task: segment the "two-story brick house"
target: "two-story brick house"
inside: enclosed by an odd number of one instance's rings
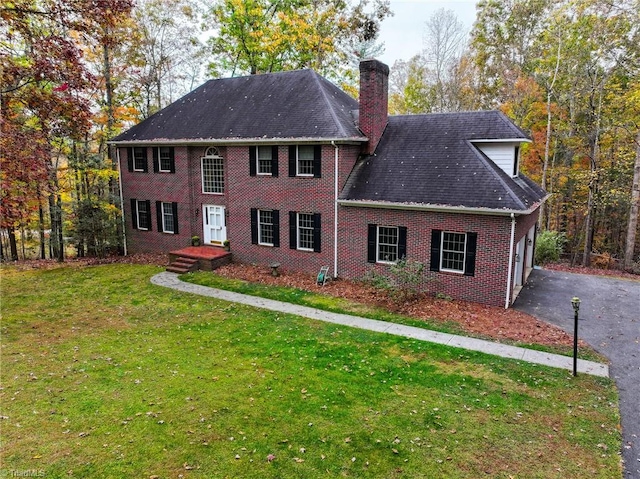
[[[175,250],[188,245],[192,236],[201,236],[205,245],[220,245],[230,240],[234,261],[267,264],[277,262],[290,269],[314,273],[327,264],[335,277],[361,278],[371,269],[383,270],[403,256],[430,265],[433,289],[453,297],[508,307],[532,264],[536,219],[546,193],[518,172],[518,146],[529,138],[502,114],[497,111],[388,117],[388,67],[373,59],[361,63],[360,102],[311,70],[305,70],[210,81],[112,140],[118,154],[128,250],[134,252]]]

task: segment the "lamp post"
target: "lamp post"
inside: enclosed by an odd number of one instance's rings
[[[577,360],[578,338],[578,316],[581,300],[577,297],[572,297],[571,303],[573,307],[574,313],[574,334],[573,357],[573,376],[577,376]]]

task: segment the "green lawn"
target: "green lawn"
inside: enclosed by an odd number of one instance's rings
[[[574,379],[567,372],[426,343],[332,325],[171,291],[148,283],[157,266],[117,265],[18,272],[8,267],[2,268],[2,387],[0,397],[2,473],[35,471],[45,477],[199,477],[312,478],[317,477],[558,478],[622,478],[619,456],[621,444],[616,392],[612,380],[581,375]]]

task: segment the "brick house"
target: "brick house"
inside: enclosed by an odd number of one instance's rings
[[[501,112],[493,111],[401,116],[387,116],[389,67],[373,59],[360,64],[360,102],[311,70],[212,80],[112,140],[118,155],[128,252],[169,251],[188,246],[192,236],[199,236],[209,248],[229,240],[234,261],[267,264],[277,262],[289,269],[314,273],[327,264],[333,276],[356,279],[375,269],[382,272],[403,256],[429,265],[430,289],[456,298],[509,307],[532,266],[538,208],[547,194],[518,171],[519,146],[530,139]]]

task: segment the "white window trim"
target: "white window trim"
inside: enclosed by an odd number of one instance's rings
[[[166,229],[165,216],[166,214],[164,209],[166,204],[167,205],[168,205],[170,209],[170,215],[175,223],[176,218],[173,216],[173,206],[171,202],[161,202],[161,206],[162,228],[162,232],[169,234],[175,234],[175,224],[174,225],[174,229],[170,231]]]
[[[164,169],[162,168],[162,164],[161,149],[164,148],[171,148],[169,147],[157,147],[158,163],[158,172],[165,173],[170,173],[172,169]],[[169,160],[170,162],[170,157]]]
[[[273,176],[273,172],[265,173],[260,172],[260,162],[259,151],[261,147],[259,146],[255,146],[256,150],[255,155],[256,153],[256,175],[259,176]],[[262,146],[262,148],[271,148],[271,146]],[[271,156],[270,160],[273,161],[272,153]]]
[[[147,231],[150,229],[147,227],[141,227],[140,214],[139,207],[140,203],[144,203],[146,206],[146,201],[144,200],[136,200],[136,221],[137,229],[143,231]],[[147,213],[150,222],[150,211],[145,212]]]
[[[257,214],[258,226],[258,244],[264,246],[269,246],[273,247],[275,243],[271,243],[263,242],[262,239],[262,232],[261,225],[262,225],[260,213],[269,211],[273,214],[273,210],[258,210]],[[272,222],[271,224],[272,228],[275,224]],[[273,217],[272,215],[272,220],[273,222]],[[269,223],[265,223],[263,224],[267,224]]]
[[[397,236],[396,235],[397,241],[395,245],[396,247],[396,257],[398,257],[399,249],[399,227],[395,226],[377,225],[376,228],[376,263],[383,264],[388,264],[392,265],[397,263],[398,259],[394,261],[386,261],[380,259],[380,227],[388,228],[392,228],[396,230]]]
[[[313,168],[313,161],[315,161],[315,158],[312,158],[312,173],[300,173],[300,165],[299,150],[301,145],[296,145],[296,176],[301,177],[314,177]],[[304,160],[307,161],[309,160]]]
[[[313,213],[306,213],[302,212],[302,213],[298,212],[296,215],[296,222],[297,250],[304,251],[314,252],[314,244],[311,248],[301,247],[301,238],[300,229],[301,231],[300,222],[300,215],[303,214],[311,216],[313,223],[313,217],[314,217]],[[312,235],[312,243],[313,241],[313,226],[311,227]],[[309,229],[308,227],[303,229]]]
[[[224,192],[225,188],[224,181],[224,160],[221,156],[214,154],[206,155],[201,158],[201,185],[203,194],[212,195],[216,195],[220,196],[225,194]],[[222,192],[209,192],[205,191],[205,185],[204,164],[204,160],[211,159],[221,160],[223,163],[222,169],[223,179],[223,183]],[[207,149],[207,154],[209,151]]]
[[[136,149],[145,150],[147,149],[143,147],[133,147],[132,150],[133,160],[132,158],[133,167],[133,171],[136,172],[145,172],[144,168],[136,168]],[[144,156],[143,161],[147,161],[146,155]]]
[[[465,274],[465,269],[467,248],[467,244],[468,238],[466,233],[455,232],[451,231],[442,231],[441,235],[440,254],[440,258],[439,271],[460,274]],[[462,253],[463,254],[462,263],[462,270],[444,268],[443,265],[445,253],[444,244],[445,234],[455,234],[464,236],[464,241]],[[446,250],[449,252],[453,252],[452,250]],[[460,251],[454,251],[457,253]]]

